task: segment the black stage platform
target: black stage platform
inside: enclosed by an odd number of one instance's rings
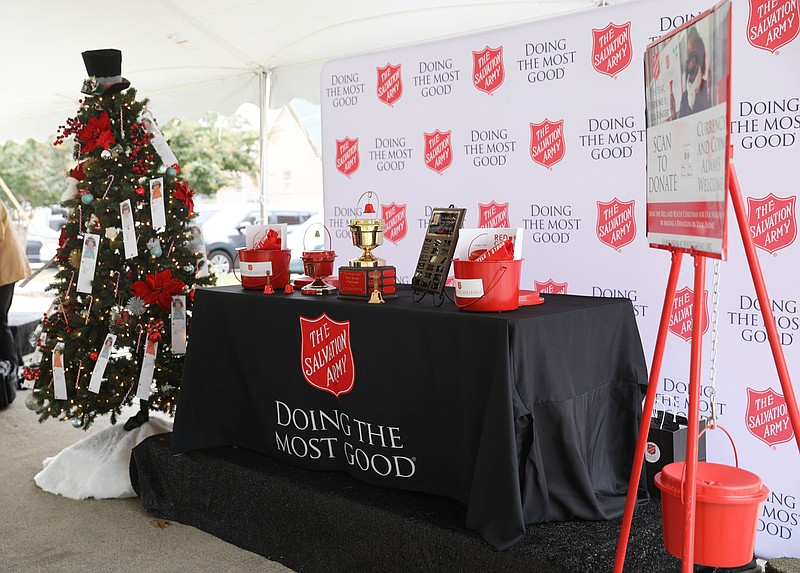
[[[454,500],[433,495],[372,486],[356,480],[341,472],[306,470],[284,464],[257,452],[229,447],[211,448],[174,456],[170,453],[172,433],[149,437],[132,451],[131,480],[147,512],[156,517],[191,525],[224,540],[278,562],[300,573],[411,572],[450,572],[603,573],[612,571],[621,520],[552,522],[527,526],[524,539],[509,549],[498,551],[465,525],[466,508]],[[663,550],[660,502],[652,501],[638,509],[634,518],[625,571],[632,573],[664,573],[680,571],[680,561]]]

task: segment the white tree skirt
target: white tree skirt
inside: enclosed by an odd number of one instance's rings
[[[131,452],[134,447],[151,435],[172,431],[172,422],[161,418],[151,417],[148,422],[138,428],[125,432],[122,422],[90,435],[63,450],[55,456],[43,460],[43,469],[34,478],[35,483],[45,491],[74,499],[94,498],[99,499],[136,497],[130,481],[129,468]]]

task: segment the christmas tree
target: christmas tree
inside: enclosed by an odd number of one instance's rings
[[[37,362],[25,369],[25,378],[34,383],[31,401],[42,422],[48,418],[71,420],[74,426],[87,428],[98,415],[109,414],[115,424],[123,406],[140,400],[140,412],[126,423],[126,430],[145,422],[149,409],[174,413],[181,377],[194,288],[211,283],[214,277],[207,272],[202,239],[197,240],[193,219],[193,192],[181,177],[179,165],[147,108],[148,99],[137,101],[135,90],[121,74],[121,53],[117,50],[97,50],[83,53],[88,75],[78,113],[59,128],[56,146],[73,137],[76,167],[71,171],[62,204],[69,212],[56,256],[57,272],[49,290],[55,291],[53,303],[43,318],[37,344]]]

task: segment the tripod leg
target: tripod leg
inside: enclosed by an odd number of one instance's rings
[[[669,325],[683,253],[673,250],[669,276],[662,311],[656,343],[643,410],[629,483],[621,530],[619,538],[615,560],[614,573],[622,573],[629,537],[643,463],[651,416],[654,405]]]

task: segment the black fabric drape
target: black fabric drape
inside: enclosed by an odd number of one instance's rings
[[[526,523],[575,518],[606,519],[622,514],[647,377],[646,367],[630,300],[547,294],[545,304],[502,314],[465,312],[448,303],[436,308],[429,299],[413,303],[410,290],[400,289],[400,296],[380,306],[326,297],[267,295],[234,287],[197,290],[172,444],[173,454],[227,444],[247,448],[308,469],[341,470],[368,483],[449,496],[467,505],[467,524],[498,549],[508,548],[523,536]],[[300,316],[313,320],[324,313],[333,321],[348,321],[356,375],[353,390],[338,397],[309,385],[302,374]]]

